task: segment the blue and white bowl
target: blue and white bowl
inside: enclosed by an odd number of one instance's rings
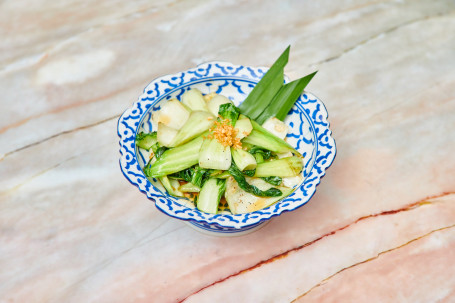
[[[304,157],[305,161],[302,183],[295,187],[294,193],[269,207],[252,213],[234,215],[227,213],[213,215],[199,211],[189,200],[170,196],[156,179],[148,180],[141,169],[146,165],[149,153],[135,145],[136,134],[141,131],[149,132],[155,130],[151,120],[152,111],[158,111],[163,103],[172,98],[180,99],[183,93],[192,88],[197,88],[204,94],[214,92],[221,94],[229,98],[238,106],[246,97],[268,69],[235,65],[225,62],[211,62],[200,65],[193,69],[171,75],[167,75],[154,80],[145,88],[143,93],[135,103],[120,116],[118,123],[118,135],[120,139],[120,167],[125,177],[151,200],[155,202],[156,207],[165,214],[178,219],[186,221],[199,229],[221,235],[245,233],[256,229],[271,218],[279,215],[284,212],[294,210],[307,203],[316,191],[316,187],[335,158],[336,148],[327,120],[328,114],[324,104],[315,96],[307,92],[303,93],[293,107],[285,120],[289,130],[286,141],[296,148]]]

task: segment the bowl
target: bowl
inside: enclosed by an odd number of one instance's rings
[[[314,194],[326,170],[334,160],[336,153],[336,146],[327,121],[328,113],[323,103],[315,95],[305,91],[299,98],[284,121],[289,127],[289,132],[285,140],[296,148],[304,157],[303,180],[289,196],[267,208],[245,214],[238,214],[234,215],[226,211],[218,214],[210,214],[199,211],[189,200],[170,196],[156,179],[148,179],[141,169],[146,165],[149,154],[135,145],[136,134],[141,131],[149,132],[155,130],[151,120],[152,112],[159,110],[163,103],[172,98],[180,99],[183,93],[192,88],[197,88],[204,94],[215,92],[229,98],[238,106],[245,98],[265,73],[268,68],[237,65],[226,62],[210,62],[199,65],[195,68],[174,74],[162,76],[152,81],[145,89],[137,101],[120,116],[117,129],[120,140],[120,168],[125,177],[151,200],[160,211],[169,216],[181,220],[202,231],[217,235],[237,235],[247,233],[257,229],[269,220],[285,212],[292,211],[306,204]]]

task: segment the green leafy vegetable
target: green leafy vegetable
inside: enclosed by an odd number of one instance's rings
[[[265,149],[270,150],[276,153],[293,152],[296,156],[301,154],[294,148],[285,141],[277,137],[268,131],[252,119],[251,121],[253,128],[252,133],[241,141],[247,143],[254,145],[256,145]]]
[[[197,208],[202,211],[209,213],[216,214],[218,210],[218,205],[222,196],[225,192],[226,184],[225,180],[219,179],[211,178],[204,184],[200,192],[197,202]]]
[[[158,147],[155,153],[156,160],[157,159],[159,159],[168,148],[164,146],[159,146],[161,147]]]
[[[156,153],[158,149],[161,145],[157,142],[151,146],[152,151],[156,154]]]
[[[141,148],[148,150],[157,142],[157,132],[147,133],[141,132],[137,134],[136,139],[136,145]]]
[[[253,129],[249,136],[245,137],[242,141],[243,142],[259,146],[263,149],[269,150],[276,153],[281,153],[289,152],[299,153],[295,149],[284,141],[278,138],[272,134],[268,132],[261,132],[257,130]]]
[[[266,160],[272,157],[272,152],[269,150],[262,149],[261,147],[257,146],[253,146],[252,148],[248,150],[249,153],[253,155],[259,154],[261,155],[263,160]]]
[[[241,171],[254,169],[257,165],[257,163],[254,156],[248,152],[242,149],[239,149],[231,148],[231,151],[232,157],[236,165]]]
[[[183,180],[187,182],[191,182],[194,186],[202,187],[202,186],[206,180],[210,175],[209,170],[205,169],[202,168],[196,165],[196,166],[189,168],[183,170],[169,175],[170,178],[178,179],[179,180]]]
[[[180,186],[178,189],[182,192],[200,192],[201,188],[195,185],[190,182],[189,182],[185,184]]]
[[[222,95],[215,95],[213,98],[206,102],[209,110],[214,116],[218,116],[219,112],[219,107],[223,104],[229,103],[233,104],[233,102],[229,99],[226,97]]]
[[[184,119],[177,119],[179,127],[169,129],[148,134],[141,132],[136,137],[137,146],[148,150],[152,149],[155,155],[147,164],[144,169],[145,176],[159,179],[169,194],[182,197],[187,193],[200,192],[194,198],[197,208],[205,212],[217,214],[220,199],[224,195],[233,214],[251,212],[268,206],[288,195],[294,190],[288,186],[280,186],[283,182],[283,178],[300,175],[303,165],[302,157],[299,152],[280,137],[273,134],[260,125],[267,121],[272,121],[284,129],[278,135],[285,135],[285,128],[279,120],[283,120],[316,72],[284,85],[284,68],[288,61],[290,48],[289,46],[267,71],[238,109],[226,96],[217,95],[206,98],[196,89],[190,90],[182,96],[183,104],[178,102],[166,112],[162,111],[152,118],[167,114],[175,116],[172,110],[181,107],[188,112]],[[223,128],[221,134],[226,136],[228,140],[211,135],[207,137],[208,131],[215,123],[217,114],[220,118],[229,120],[230,127]],[[235,139],[237,145],[232,147],[230,142]],[[242,142],[242,149],[238,149],[238,140]],[[287,152],[287,157],[278,159],[286,155],[276,155]],[[231,131],[230,126],[234,127],[236,132]]]
[[[188,119],[182,127],[178,132],[169,145],[171,147],[179,146],[197,137],[203,133],[207,131],[213,126],[214,122],[214,117],[209,112],[205,111],[192,111]]]
[[[258,188],[255,186],[248,183],[245,178],[241,171],[236,167],[234,163],[233,163],[229,169],[230,170],[228,170],[231,175],[237,182],[242,189],[247,192],[261,197],[274,197],[281,196],[282,194],[281,190],[278,189],[273,187],[267,190],[263,191]]]
[[[209,170],[201,168],[202,167],[196,166],[193,170],[191,181],[188,181],[199,187],[202,187],[209,176]]]
[[[154,154],[155,154],[155,158],[159,159],[158,158],[162,155],[162,153],[168,149],[167,147],[163,146],[158,142],[157,142],[151,146],[151,148]]]
[[[156,162],[151,165],[144,168],[144,172],[147,177],[160,177],[171,174],[175,173],[193,166],[198,163],[199,157],[199,151],[201,147],[203,140],[203,135],[193,140],[178,147],[173,148],[165,151],[160,158]]]
[[[210,139],[206,138],[204,141],[200,149],[199,156],[199,166],[209,169],[214,169],[227,170],[231,165],[232,160],[230,146],[223,146],[216,138]]]
[[[243,103],[239,106],[241,113],[255,120],[266,108],[270,103],[283,84],[284,78],[284,68],[288,61],[289,56],[290,46],[284,51],[249,94]]]
[[[263,154],[259,153],[255,153],[257,154],[254,154],[255,159],[257,164],[264,162],[264,159]]]
[[[233,127],[235,125],[240,113],[239,109],[234,105],[231,103],[228,103],[220,105],[219,110],[219,114],[222,118],[231,120],[230,121],[230,123]]]
[[[260,179],[262,179],[268,183],[272,184],[273,185],[277,186],[281,185],[282,181],[282,178],[277,176],[271,176],[267,177],[263,177]]]
[[[238,184],[233,177],[227,178],[226,186],[225,197],[230,209],[233,214],[237,214],[248,213],[268,207],[276,202],[292,193],[293,189],[284,187],[279,189],[282,191],[282,195],[275,197],[258,197],[246,192],[240,188]],[[270,187],[262,179],[256,178],[252,178],[247,180],[253,185],[257,186],[261,188],[266,188]]]
[[[168,193],[173,196],[179,197],[183,197],[183,194],[178,188],[179,185],[177,180],[170,180],[167,176],[163,176],[158,178]]]
[[[225,179],[229,177],[230,175],[228,171],[218,170],[213,170],[215,171],[211,171],[213,172],[208,175],[211,177],[222,179]]]
[[[179,180],[183,180],[187,182],[191,182],[193,173],[193,168],[188,168],[183,170],[169,175],[170,178],[173,178]]]
[[[297,176],[302,171],[303,165],[302,158],[294,156],[288,157],[269,161],[258,164],[256,168],[255,177],[268,177],[272,176],[285,177],[292,177]]]
[[[252,169],[250,170],[244,170],[242,173],[247,176],[252,177],[254,176],[256,169]]]

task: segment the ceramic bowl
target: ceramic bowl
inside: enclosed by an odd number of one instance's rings
[[[149,132],[156,130],[152,124],[151,119],[152,112],[159,110],[163,103],[172,98],[180,99],[183,93],[192,88],[197,88],[204,94],[215,92],[229,98],[238,106],[246,97],[268,68],[235,65],[225,62],[211,62],[200,65],[193,69],[161,77],[154,80],[144,89],[143,93],[135,103],[120,116],[118,123],[118,134],[120,138],[120,167],[125,177],[151,200],[160,211],[174,218],[186,221],[198,229],[219,235],[236,234],[251,232],[273,217],[278,216],[284,212],[295,210],[308,202],[313,195],[325,172],[335,158],[336,150],[335,142],[331,135],[327,119],[328,113],[323,103],[317,97],[305,91],[299,98],[284,121],[290,128],[286,141],[296,148],[304,157],[305,161],[302,183],[295,187],[294,192],[289,196],[267,208],[250,213],[233,215],[227,211],[215,215],[201,212],[188,200],[174,197],[167,194],[159,182],[155,179],[148,180],[141,169],[146,165],[149,154],[146,150],[136,148],[135,141],[136,134],[141,131]]]

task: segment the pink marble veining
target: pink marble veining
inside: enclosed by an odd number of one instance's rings
[[[455,295],[453,271],[447,268],[455,257],[455,237],[454,227],[436,231],[399,249],[383,255],[356,268],[349,269],[343,272],[304,295],[293,302],[345,302],[360,301],[365,302],[369,301],[384,302],[396,301],[400,302],[451,302]]]

